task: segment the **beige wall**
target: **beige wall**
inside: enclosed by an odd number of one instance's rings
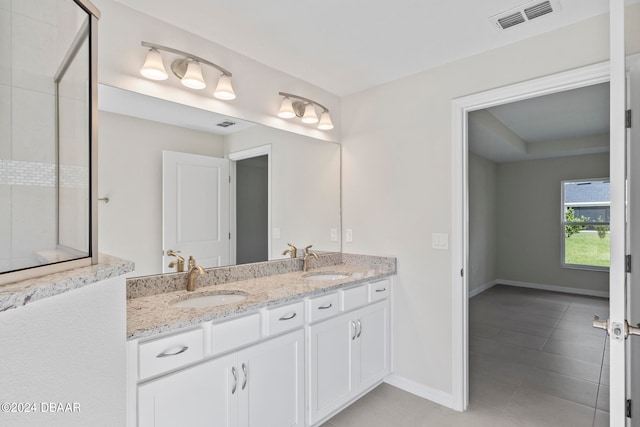
[[[398,255],[399,269],[394,288],[394,369],[396,374],[436,393],[448,395],[452,388],[452,349],[451,252],[430,249],[431,233],[451,233],[452,160],[451,155],[451,102],[454,98],[602,61],[608,60],[608,16],[603,15],[554,31],[342,98],[343,187],[343,227],[353,229],[354,242],[343,245],[346,252]],[[629,6],[627,27],[634,30],[627,41],[627,52],[638,52],[640,48],[640,5]]]
[[[605,272],[561,268],[561,238],[563,234],[560,222],[561,181],[565,180],[609,177],[609,153],[599,154],[498,164],[498,252],[497,277],[502,279],[590,290],[607,292],[609,275]]]
[[[498,250],[497,245],[498,230],[502,231],[502,226],[498,220],[498,213],[501,209],[498,205],[497,165],[491,161],[474,154],[470,152],[468,164],[469,172],[469,289],[470,293],[497,279],[496,270]]]
[[[99,251],[135,261],[135,271],[128,276],[155,274],[162,271],[162,152],[166,150],[219,157],[224,157],[223,137],[217,135],[101,111],[99,115],[99,197],[109,196],[109,204],[99,203]]]

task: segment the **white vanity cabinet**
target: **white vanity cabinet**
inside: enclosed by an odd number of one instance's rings
[[[304,330],[294,332],[269,340],[228,355],[213,359],[138,386],[138,427],[173,427],[181,425],[193,427],[205,426],[224,427],[252,427],[269,426],[304,427],[304,392],[303,388],[304,368]]]
[[[130,406],[129,427],[171,427],[181,425],[192,427],[307,427],[319,424],[381,381],[390,372],[390,319],[389,290],[390,280],[386,279],[291,302],[284,305],[263,308],[229,320],[209,322],[181,331],[129,342],[129,362]]]
[[[360,308],[334,318],[311,325],[308,329],[308,425],[314,425],[331,415],[351,400],[382,380],[390,371],[389,302],[386,298],[377,302]],[[350,295],[367,295],[357,289],[344,291],[348,299]],[[360,304],[353,304],[357,306],[367,304],[367,299]]]

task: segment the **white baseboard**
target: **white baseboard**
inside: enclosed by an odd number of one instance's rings
[[[542,284],[502,279],[496,280],[496,284],[501,284],[511,286],[522,287],[543,290],[566,293],[598,297],[605,298],[609,298],[609,291],[599,291],[582,289],[576,288]]]
[[[474,297],[483,292],[489,289],[499,283],[498,279],[484,284],[479,287],[469,291],[468,297],[470,298]]]
[[[384,382],[408,392],[436,403],[451,409],[453,409],[453,398],[451,394],[421,384],[395,374],[391,374],[384,379]]]

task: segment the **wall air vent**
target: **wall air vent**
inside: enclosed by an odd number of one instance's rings
[[[538,0],[530,0],[519,6],[510,9],[489,17],[489,20],[493,26],[499,30],[503,30],[525,23],[529,21],[561,10],[559,0],[549,0],[541,2]]]
[[[237,123],[230,121],[224,121],[219,123],[218,122],[217,126],[225,128],[235,125]]]

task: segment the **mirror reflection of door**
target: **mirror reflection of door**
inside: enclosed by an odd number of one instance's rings
[[[268,154],[250,158],[235,162],[236,172],[235,198],[236,202],[236,263],[241,264],[265,261],[269,260],[268,247]]]
[[[199,265],[206,268],[228,265],[230,256],[229,191],[229,160],[220,158],[177,152],[163,151],[163,252],[163,272],[175,272],[169,265],[175,259],[167,255],[168,251],[178,252],[186,259],[190,256],[194,257]]]

